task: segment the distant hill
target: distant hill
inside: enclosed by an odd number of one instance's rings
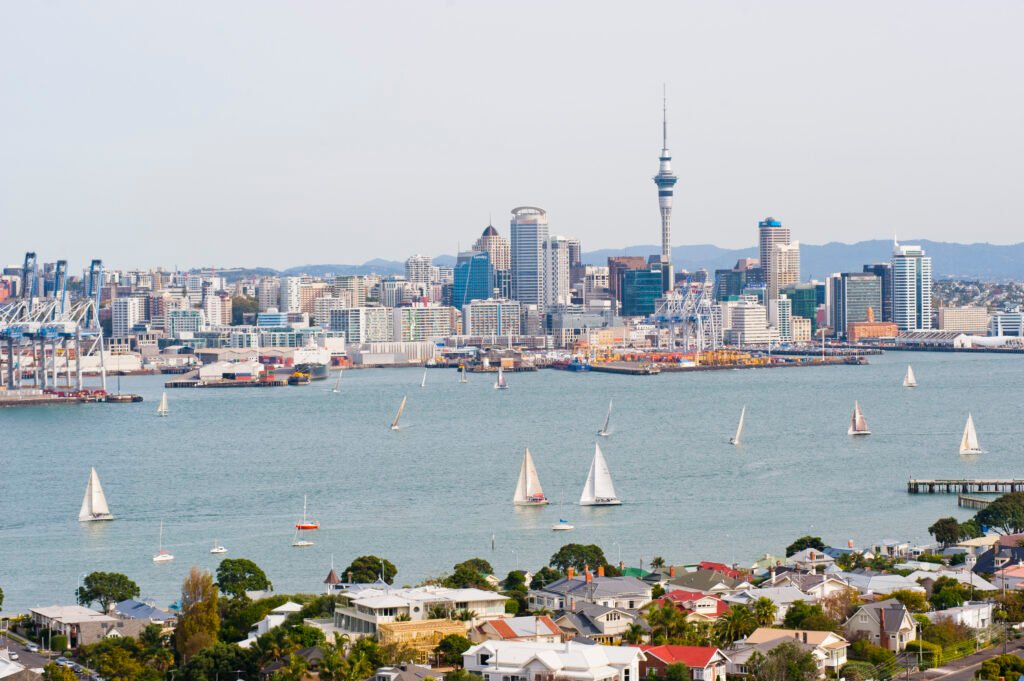
[[[985,243],[963,244],[925,240],[905,240],[904,243],[920,244],[933,261],[933,278],[962,278],[992,281],[1009,280],[1024,280],[1024,244],[998,245]],[[832,242],[821,245],[801,243],[801,279],[821,278],[833,272],[860,271],[865,264],[889,261],[893,243],[889,240],[870,240],[849,244]],[[315,276],[353,274],[364,275],[373,273],[387,275],[404,273],[404,261],[374,259],[361,264],[308,264],[279,271],[263,267],[225,270],[225,275],[231,282],[243,277],[272,275],[293,276],[304,274]],[[758,257],[758,248],[726,249],[708,244],[676,246],[673,250],[673,261],[678,269],[694,270],[704,268],[710,270],[731,268],[739,258]],[[605,265],[609,256],[620,255],[646,256],[660,252],[658,245],[637,245],[618,249],[606,249],[586,252],[581,255],[585,264]],[[446,254],[434,257],[434,265],[453,266],[456,258]]]

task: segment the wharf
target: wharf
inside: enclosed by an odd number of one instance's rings
[[[957,501],[958,507],[973,509],[981,509],[986,508],[994,500],[990,498],[983,498],[962,494],[958,494]]]
[[[178,379],[165,382],[164,388],[236,388],[259,387],[279,387],[288,385],[287,379],[257,380],[241,380],[219,379],[204,380],[190,379]]]
[[[967,495],[981,493],[987,493],[1000,494],[1014,492],[1024,492],[1024,479],[909,479],[907,485],[907,492],[911,494],[950,494]]]
[[[632,375],[654,375],[660,373],[661,369],[655,366],[648,364],[604,363],[606,364],[591,364],[589,370],[593,372]]]
[[[502,367],[503,372],[509,373],[534,372],[538,370],[537,366],[524,364],[511,367]],[[499,369],[495,366],[486,367],[480,366],[467,366],[466,371],[471,374],[480,373],[491,373],[496,374]]]
[[[118,394],[114,395],[106,394],[101,391],[63,392],[52,392],[33,389],[26,390],[0,390],[0,407],[43,406],[94,403],[121,403],[142,402],[142,397],[138,395],[126,394]]]

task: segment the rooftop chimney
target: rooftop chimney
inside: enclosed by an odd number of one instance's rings
[[[619,569],[620,571],[624,571],[625,570],[625,566],[624,561],[621,561],[620,559],[619,565]]]
[[[591,583],[593,579],[593,573],[588,570],[587,570],[585,574],[585,578],[587,583]]]
[[[675,567],[673,564],[669,569],[669,577],[673,579],[676,575],[675,574]]]
[[[567,569],[567,578],[569,579],[573,579],[575,575],[575,571],[573,567],[569,566]]]
[[[605,575],[605,569],[603,565],[598,566],[598,576],[600,577],[604,577]]]

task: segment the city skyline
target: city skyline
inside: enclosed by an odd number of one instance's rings
[[[1016,3],[991,3],[983,41],[970,39],[978,15],[951,3],[839,7],[781,3],[770,9],[740,5],[667,5],[619,17],[595,8],[582,23],[572,5],[520,5],[513,9],[408,4],[399,22],[384,8],[310,5],[302,13],[253,3],[241,14],[224,5],[195,12],[183,5],[161,8],[159,16],[70,2],[59,7],[5,7],[0,57],[22,68],[5,80],[9,97],[0,134],[0,224],[14,227],[10,247],[84,259],[98,255],[113,266],[146,266],[201,261],[281,267],[301,262],[303,252],[333,252],[339,262],[454,251],[478,233],[484,217],[521,205],[542,205],[549,213],[552,233],[573,234],[591,249],[657,242],[660,219],[650,191],[651,161],[659,146],[662,83],[668,83],[675,172],[685,189],[674,204],[674,245],[713,242],[726,247],[749,246],[748,225],[760,215],[781,215],[806,244],[912,234],[943,240],[1015,241],[1019,232],[1012,203],[1024,138],[1015,123],[1022,111],[1010,49],[1023,9]],[[549,45],[544,51],[493,49],[521,35]],[[232,25],[235,42],[223,40],[222,25]]]

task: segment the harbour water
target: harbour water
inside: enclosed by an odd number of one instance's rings
[[[795,537],[811,533],[837,544],[895,538],[927,542],[927,525],[942,515],[968,516],[951,495],[907,495],[908,477],[1022,477],[1021,416],[1024,361],[1014,356],[893,353],[870,358],[870,366],[740,370],[640,377],[548,371],[508,375],[509,391],[493,390],[493,376],[474,375],[462,386],[454,370],[432,370],[421,389],[422,369],[347,371],[339,394],[330,393],[334,378],[307,386],[267,389],[169,391],[170,417],[155,417],[164,376],[123,378],[122,390],[143,394],[145,403],[0,409],[0,578],[6,612],[71,600],[81,576],[95,570],[125,572],[162,606],[174,601],[190,565],[213,569],[222,556],[208,554],[215,540],[228,548],[228,557],[250,557],[265,569],[278,591],[318,591],[332,560],[340,570],[355,556],[373,552],[397,563],[399,583],[412,585],[474,555],[488,559],[501,575],[517,567],[535,571],[563,542],[599,543],[611,561],[636,565],[658,554],[675,563],[705,559],[749,563],[765,552],[779,552]],[[600,439],[623,504],[616,508],[581,508],[577,504],[609,398],[615,400],[611,437]],[[532,450],[550,507],[517,509],[510,503],[525,446]],[[99,474],[116,521],[81,525],[76,519],[91,465]],[[301,516],[303,495],[308,495],[310,516],[322,522],[311,548],[292,548],[293,524]],[[968,411],[973,412],[985,455],[962,459],[957,448]],[[860,401],[873,434],[863,439],[845,434],[855,398]],[[742,447],[728,445],[743,404],[748,405]],[[153,564],[161,519],[171,564]],[[402,397],[409,397],[400,433],[388,428]],[[901,382],[907,363],[913,363],[920,387],[904,390]],[[561,517],[577,526],[569,534],[549,531]]]

